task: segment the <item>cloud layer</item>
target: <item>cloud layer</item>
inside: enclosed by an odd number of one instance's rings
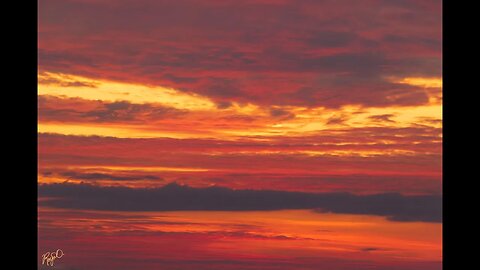
[[[372,0],[364,1],[237,1],[197,0],[171,1],[107,1],[48,0],[39,2],[39,70],[166,86],[206,96],[221,105],[232,101],[257,104],[337,107],[348,104],[357,104],[365,106],[414,105],[427,103],[430,95],[419,87],[393,82],[390,77],[441,77],[441,0],[421,1]]]
[[[401,221],[412,221],[441,222],[441,196],[405,196],[398,194],[380,194],[363,196],[344,193],[311,193],[259,190],[234,190],[220,187],[200,188],[193,188],[173,183],[160,188],[143,188],[137,189],[122,187],[106,187],[83,184],[79,185],[64,183],[39,186],[39,195],[43,197],[51,197],[55,199],[45,201],[44,205],[65,208],[119,211],[167,211],[190,210],[241,211],[295,209],[314,209],[327,212],[350,214],[376,215],[385,216],[392,220]]]

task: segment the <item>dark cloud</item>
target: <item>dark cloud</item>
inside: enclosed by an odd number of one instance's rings
[[[198,81],[198,78],[190,77],[182,77],[176,76],[172,74],[167,74],[163,75],[163,77],[164,79],[169,80],[173,82],[180,83],[193,83]]]
[[[365,75],[355,73],[347,73],[323,76],[310,83],[310,85],[299,88],[294,91],[270,97],[275,103],[283,105],[294,105],[314,107],[323,106],[333,108],[337,108],[347,104],[352,104],[366,106],[382,107],[393,106],[422,105],[428,103],[429,97],[423,88],[388,82],[383,78],[379,78],[375,75]]]
[[[360,251],[368,252],[382,250],[379,248],[371,247],[368,247],[360,249]]]
[[[173,183],[160,188],[147,188],[105,187],[83,184],[77,185],[65,183],[61,184],[44,184],[39,186],[39,197],[55,197],[56,199],[43,202],[49,206],[64,208],[87,209],[121,211],[165,211],[188,210],[205,210],[234,211],[295,209],[314,209],[320,212],[328,212],[348,214],[359,214],[384,216],[394,221],[409,221],[442,222],[442,196],[429,195],[419,196],[407,196],[391,193],[372,195],[355,195],[347,193],[312,193],[260,190],[235,190],[217,187],[203,188],[193,188]]]
[[[232,103],[227,101],[220,101],[216,104],[218,109],[226,109],[232,106]]]
[[[420,45],[430,49],[434,51],[441,51],[442,43],[440,39],[438,38],[424,38],[412,37],[404,35],[392,34],[388,34],[384,36],[383,41],[393,46],[407,46]]]
[[[364,52],[360,53],[344,53],[326,56],[316,57],[305,57],[296,63],[299,64],[298,68],[307,71],[325,71],[334,73],[337,72],[345,72],[353,74],[369,75],[371,76],[380,72],[384,64],[385,66],[388,62],[384,55],[376,52]]]
[[[369,116],[369,119],[380,122],[394,122],[396,121],[389,119],[395,116],[394,114],[383,114],[381,115],[375,115]]]
[[[38,84],[51,85],[58,85],[64,87],[84,87],[95,88],[98,86],[95,84],[90,82],[80,81],[71,80],[69,81],[63,81],[53,78],[48,78],[42,77],[38,78]]]
[[[315,46],[326,47],[337,47],[346,45],[355,40],[355,34],[348,32],[325,31],[316,33],[309,38],[307,38],[307,42],[311,45],[317,47]]]
[[[127,121],[131,121],[140,120],[136,117],[141,116],[154,120],[161,119],[166,117],[170,117],[181,112],[179,110],[172,108],[161,106],[155,106],[148,104],[133,104],[129,102],[123,101],[108,103],[104,103],[102,108],[87,112],[81,115],[83,117],[89,118],[97,122],[108,122]]]
[[[230,79],[216,78],[210,78],[205,85],[201,87],[202,94],[209,96],[214,96],[218,98],[230,98],[242,96],[242,92],[236,81]]]
[[[67,179],[90,180],[105,180],[124,181],[147,180],[161,180],[161,178],[157,176],[153,175],[120,175],[104,173],[92,172],[81,172],[71,171],[55,172],[47,171],[42,173],[43,176],[49,177],[53,175],[57,175],[57,176],[66,178]]]
[[[253,186],[257,189],[265,188],[279,190],[319,192],[346,192],[358,194],[393,193],[397,192],[410,195],[438,195],[442,193],[442,185],[441,176],[401,176],[367,175],[356,174],[346,175],[312,175],[307,173],[301,174],[288,175],[259,173],[237,173],[231,174],[218,175],[214,177],[208,177],[205,181],[219,186],[234,187],[238,189],[244,189]],[[189,178],[178,179],[183,183],[190,183],[198,178],[198,175],[193,175]]]
[[[280,118],[284,120],[289,119],[295,118],[295,114],[292,113],[287,110],[286,110],[279,108],[271,108],[270,111],[270,115],[273,117]]]
[[[349,118],[345,116],[341,115],[339,116],[333,116],[328,119],[327,120],[326,124],[328,125],[332,125],[345,124],[343,123],[349,119]]]
[[[142,122],[173,118],[186,113],[186,111],[160,105],[152,104],[136,104],[125,101],[109,102],[85,100],[78,98],[60,98],[52,96],[44,96],[42,95],[38,97],[38,110],[39,116],[42,121],[82,122]]]

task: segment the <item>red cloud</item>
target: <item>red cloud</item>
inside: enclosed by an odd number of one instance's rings
[[[439,77],[441,73],[441,1],[404,2],[394,1],[343,2],[329,1],[197,1],[137,1],[47,1],[39,2],[39,70],[167,86],[208,96],[219,103],[232,101],[274,105],[301,105],[335,107],[347,104],[359,104],[367,106],[410,105],[426,104],[429,100],[423,90],[417,87],[394,84],[384,78],[391,76],[414,76]]]

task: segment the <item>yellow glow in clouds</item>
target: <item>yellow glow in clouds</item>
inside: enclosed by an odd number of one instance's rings
[[[216,107],[214,103],[207,98],[192,94],[184,93],[170,88],[160,87],[150,87],[142,85],[90,79],[78,76],[44,72],[38,75],[39,82],[38,89],[38,95],[44,95],[61,96],[73,98],[79,98],[91,100],[99,100],[112,102],[119,101],[127,101],[140,104],[147,103],[156,103],[180,109],[197,110],[208,110]]]
[[[408,78],[404,78],[396,82],[399,83],[408,84],[410,85],[423,87],[428,88],[441,88],[442,86],[442,79],[440,78],[429,78],[415,77],[412,77]]]

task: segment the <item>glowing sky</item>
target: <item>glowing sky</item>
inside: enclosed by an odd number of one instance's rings
[[[385,0],[345,1],[291,0],[121,0],[43,0],[39,2],[38,51],[38,181],[41,186],[39,197],[39,253],[61,247],[68,256],[56,262],[72,269],[317,269],[441,269],[441,219],[431,217],[429,210],[442,207],[437,203],[442,193],[442,64],[441,1]],[[131,208],[128,201],[114,209],[93,203],[101,192],[107,198],[141,198],[153,191],[162,193],[169,188],[179,195],[163,211],[151,206],[153,199]],[[205,206],[175,211],[184,200],[192,200],[188,192],[224,197],[239,202],[237,211],[220,211],[217,207]],[[324,203],[312,208],[296,197],[286,204],[278,204],[269,191],[279,191],[274,196],[331,196],[341,207],[327,207],[328,213],[320,211]],[[261,203],[248,204],[243,190],[256,190],[273,200],[268,212]],[[346,193],[365,205],[365,211],[358,211],[337,195]],[[368,201],[377,195],[386,197],[381,211]],[[417,205],[427,213],[416,213],[402,203]],[[93,241],[98,244],[90,251],[88,243]],[[398,211],[401,207],[401,218],[392,218]],[[50,197],[62,200],[51,204]]]

